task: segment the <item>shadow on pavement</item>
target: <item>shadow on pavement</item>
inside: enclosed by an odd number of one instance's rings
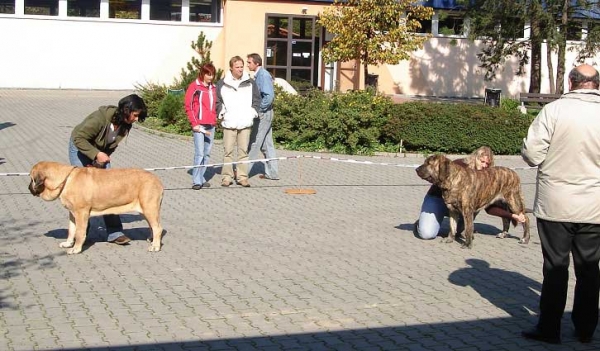
[[[541,283],[519,273],[496,268],[491,268],[489,262],[479,259],[472,259],[464,260],[471,267],[459,269],[451,273],[448,279],[452,284],[464,287],[469,286],[473,288],[480,296],[486,299],[492,304],[514,317],[527,317],[531,315],[530,311],[538,311],[539,296],[541,291]]]
[[[15,123],[9,122],[3,122],[1,123],[0,124],[0,130],[8,128],[16,125]]]
[[[0,282],[7,281],[15,277],[22,275],[26,270],[31,269],[44,270],[56,268],[55,257],[63,254],[62,252],[50,254],[43,256],[38,256],[28,259],[20,258],[5,252],[0,252]],[[23,309],[23,306],[19,306],[6,302],[7,299],[13,300],[12,296],[7,295],[11,293],[11,289],[5,288],[9,285],[0,285],[0,313],[4,310],[16,310]]]
[[[365,350],[381,350],[385,351],[414,350],[494,350],[506,349],[509,343],[519,345],[516,349],[565,350],[580,349],[584,346],[568,335],[563,335],[563,344],[555,347],[534,341],[525,340],[520,335],[521,330],[534,321],[526,321],[513,317],[479,320],[402,326],[309,333],[214,339],[191,341],[141,344],[116,346],[91,347],[86,350],[112,350],[116,351],[133,350],[163,350],[167,351],[184,350],[292,350],[296,351]],[[588,349],[597,349],[598,342],[593,342]],[[65,348],[61,350],[81,350],[81,348]]]

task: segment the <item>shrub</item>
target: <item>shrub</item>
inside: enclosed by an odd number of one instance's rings
[[[379,142],[380,130],[387,120],[390,109],[393,104],[389,98],[377,94],[372,90],[357,91],[346,93],[327,93],[317,90],[309,90],[306,96],[294,95],[278,92],[275,102],[275,118],[273,126],[275,139],[290,148],[300,148],[312,150],[325,149],[336,152],[347,153],[371,153]]]
[[[496,154],[516,154],[520,152],[522,140],[526,135],[528,127],[532,120],[529,116],[524,115],[517,111],[513,111],[481,105],[417,102],[410,102],[393,106],[394,112],[382,130],[383,141],[398,144],[401,140],[406,150],[411,151],[432,151],[450,153],[468,153],[482,145],[489,145]]]
[[[510,111],[519,111],[520,103],[521,102],[517,99],[509,98],[502,98],[500,102],[500,107],[505,110]]]
[[[136,89],[144,100],[147,106],[148,116],[152,116],[156,117],[158,112],[159,107],[167,94],[168,88],[164,85],[157,84],[153,83],[148,83],[144,85],[138,84],[134,85]]]
[[[184,98],[183,94],[167,94],[162,101],[158,109],[157,117],[162,123],[163,127],[171,126],[172,130],[170,131],[180,134],[190,134],[190,125],[185,112],[183,108]]]

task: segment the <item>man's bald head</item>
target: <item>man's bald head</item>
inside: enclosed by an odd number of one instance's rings
[[[569,86],[570,90],[585,89],[598,89],[600,85],[600,76],[598,72],[595,68],[587,64],[583,64],[578,66],[571,70],[569,74]]]

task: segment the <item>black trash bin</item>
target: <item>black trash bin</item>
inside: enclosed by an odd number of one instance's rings
[[[370,86],[376,89],[377,89],[378,83],[378,75],[376,74],[367,74],[366,80],[365,83],[366,86]]]
[[[484,103],[487,105],[494,107],[499,107],[500,105],[501,93],[501,89],[490,88],[486,88],[485,91],[485,96]]]

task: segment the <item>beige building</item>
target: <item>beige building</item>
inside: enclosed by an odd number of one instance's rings
[[[147,82],[170,84],[195,53],[189,46],[202,31],[213,44],[210,55],[218,68],[226,69],[230,56],[256,52],[263,56],[265,66],[274,76],[315,86],[325,90],[362,89],[361,64],[354,62],[327,64],[320,59],[320,50],[331,36],[317,24],[318,15],[332,0],[277,1],[273,0],[0,0],[0,43],[3,53],[0,58],[0,88],[100,89],[130,89]],[[436,9],[436,16],[424,26],[433,35],[422,50],[414,52],[409,60],[393,65],[370,67],[369,72],[379,75],[377,88],[384,93],[444,97],[482,97],[486,88],[502,89],[504,95],[515,96],[528,89],[529,76],[515,76],[516,62],[508,62],[494,82],[485,81],[476,56],[480,43],[468,41],[460,30],[463,19],[459,17],[439,17],[439,11],[449,1],[426,1]],[[549,92],[548,73],[543,71],[542,92]],[[567,70],[574,64],[575,53],[568,51]],[[569,41],[569,46],[581,45],[579,41]]]

